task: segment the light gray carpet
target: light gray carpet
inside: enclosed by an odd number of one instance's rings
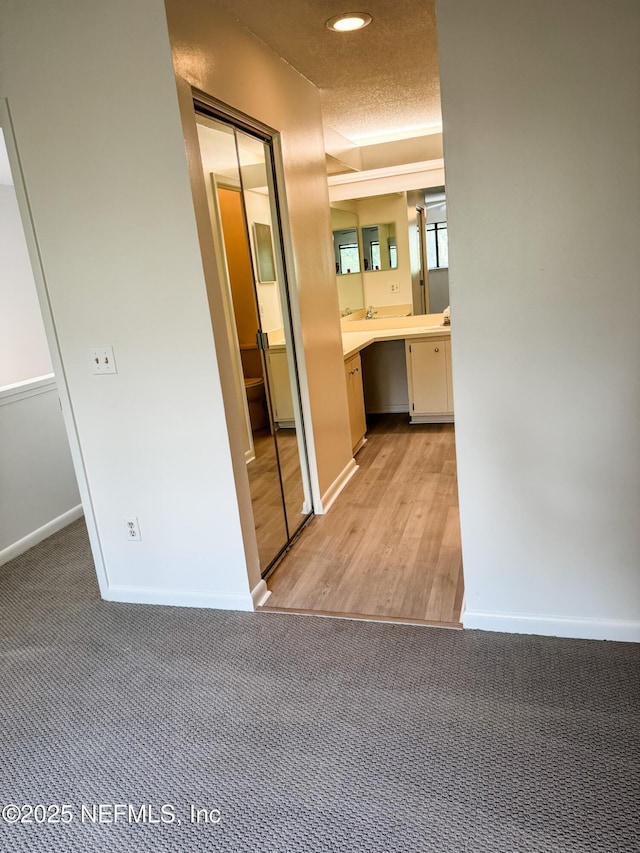
[[[452,631],[278,614],[250,614],[112,604],[99,600],[83,524],[78,522],[0,570],[0,801],[7,803],[71,804],[75,821],[67,825],[0,825],[0,850],[15,853],[26,851],[244,851],[290,853],[381,851],[388,853],[566,853],[629,853],[640,850],[639,647],[631,645]],[[181,825],[81,824],[81,804],[152,804],[155,818],[162,803],[173,804]],[[189,824],[189,804],[220,809],[221,823],[207,826]]]

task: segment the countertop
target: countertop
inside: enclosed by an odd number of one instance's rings
[[[342,330],[343,352],[344,358],[350,357],[375,342],[383,341],[435,337],[450,337],[450,331],[451,327],[442,325],[443,319],[443,314],[432,314],[430,315],[418,315],[402,318],[353,321],[349,324],[349,331]]]
[[[450,326],[443,326],[443,314],[430,314],[401,317],[351,321],[342,325],[343,358],[354,355],[371,344],[379,341],[400,340],[410,338],[426,338],[436,336],[450,337]],[[285,342],[283,330],[279,329],[268,333],[270,350],[284,350]]]

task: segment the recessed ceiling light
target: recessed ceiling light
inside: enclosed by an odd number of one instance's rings
[[[362,29],[371,23],[372,19],[371,15],[361,12],[349,12],[333,17],[326,22],[326,26],[331,30],[338,32],[348,32]]]

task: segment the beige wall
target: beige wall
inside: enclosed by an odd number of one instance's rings
[[[188,84],[276,130],[280,135],[284,165],[284,187],[286,198],[284,232],[288,250],[287,259],[294,297],[294,311],[299,311],[303,345],[303,380],[307,384],[320,494],[324,494],[351,459],[348,416],[340,331],[338,303],[331,249],[331,233],[319,91],[272,52],[205,0],[166,0],[167,15],[176,73],[180,81],[183,125],[188,144],[192,137],[192,117],[187,106]]]
[[[411,293],[411,267],[409,253],[409,240],[407,220],[407,202],[405,193],[396,193],[367,199],[361,199],[356,202],[359,224],[361,228],[368,225],[394,223],[396,227],[396,236],[398,263],[397,269],[363,273],[363,280],[365,304],[374,306],[407,304],[412,302]],[[390,289],[391,284],[398,284],[400,290],[392,293]]]
[[[447,183],[454,388],[466,602],[465,625],[497,629],[640,640],[640,382],[640,240],[640,6],[636,0],[533,0],[439,0],[437,5]]]

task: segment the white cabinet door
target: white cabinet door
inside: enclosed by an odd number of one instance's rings
[[[446,339],[432,339],[410,340],[406,342],[407,370],[411,421],[416,422],[445,422],[453,420],[453,403],[451,387],[450,352],[450,341]]]

